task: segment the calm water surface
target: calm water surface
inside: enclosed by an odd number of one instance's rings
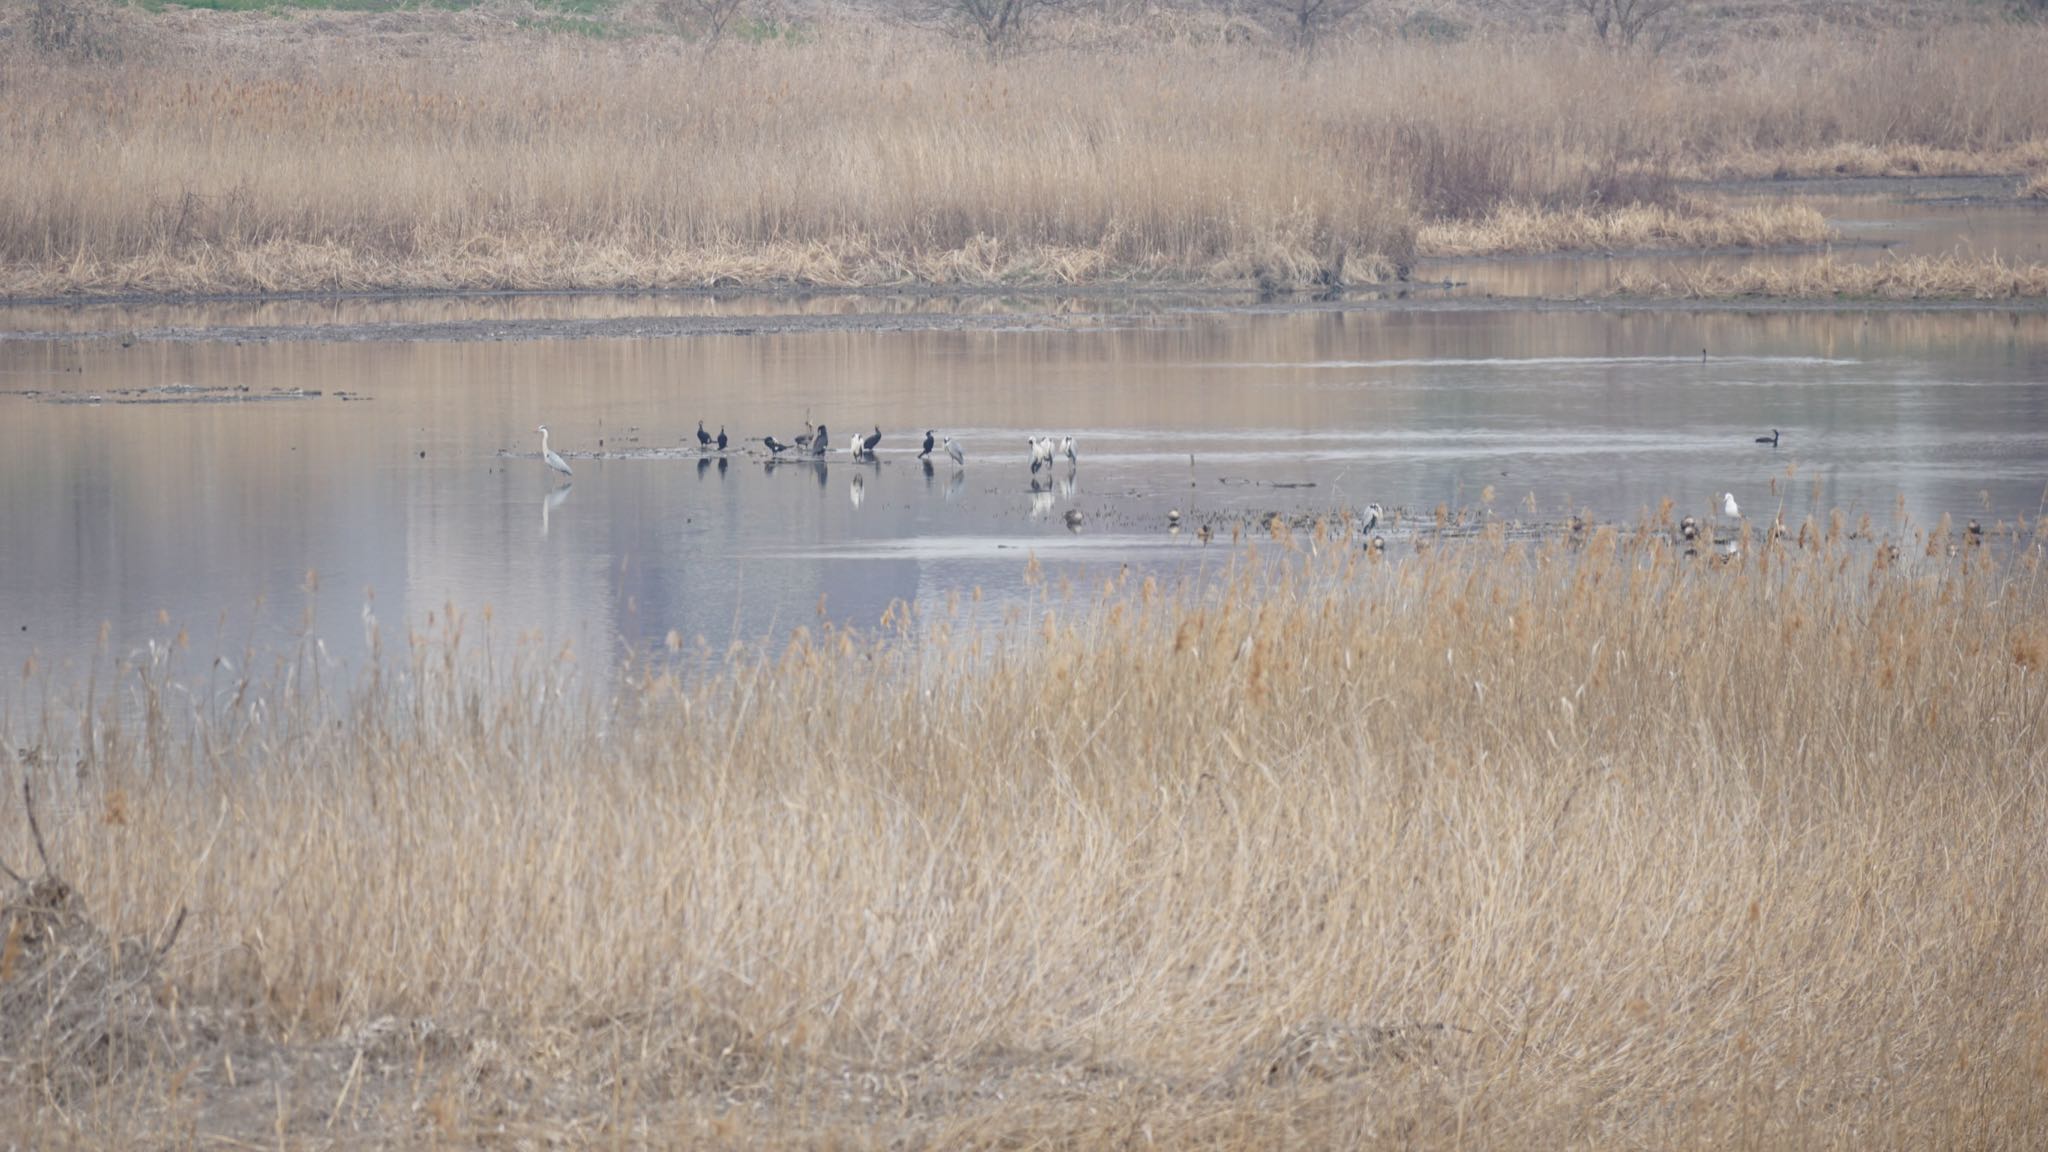
[[[1196,524],[1355,511],[1371,500],[1412,514],[1490,499],[1503,515],[1541,523],[1578,511],[1630,519],[1667,497],[1703,515],[1729,490],[1752,517],[1842,506],[1888,520],[1900,501],[1916,519],[2035,517],[2048,486],[2048,315],[2037,311],[1683,311],[1126,309],[1102,300],[1058,308],[977,301],[967,310],[1014,309],[1021,322],[1003,330],[844,331],[571,340],[235,342],[59,336],[64,330],[150,328],[149,319],[23,309],[0,314],[0,328],[45,334],[0,341],[0,662],[17,669],[33,654],[52,675],[89,663],[104,625],[116,655],[184,628],[203,659],[289,645],[307,611],[338,661],[361,657],[365,605],[390,632],[448,603],[491,616],[498,635],[526,632],[572,643],[587,667],[674,633],[719,647],[830,619],[871,627],[895,600],[929,607],[978,588],[993,605],[1019,602],[1032,555],[1055,577],[1109,577],[1121,568],[1188,576],[1222,563],[1226,549],[1196,540]],[[392,304],[185,308],[155,324],[359,323],[392,309],[519,319],[533,308],[635,316],[635,298]],[[835,450],[823,465],[766,463],[759,436],[794,437],[807,414],[831,427]],[[670,301],[662,307],[862,316],[874,301]],[[1026,433],[1075,434],[1081,458],[1033,476],[1024,457]],[[968,466],[913,459],[926,427],[961,440]],[[544,420],[577,473],[567,486],[540,464],[534,426]],[[696,452],[697,419],[735,439],[724,461]],[[879,461],[851,462],[845,437],[881,425]],[[1776,451],[1751,441],[1776,426],[1784,439]],[[1182,510],[1188,531],[1168,534],[1168,509]]]

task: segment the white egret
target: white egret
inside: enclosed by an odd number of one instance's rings
[[[1738,520],[1741,514],[1737,502],[1731,493],[1724,493],[1722,510],[1724,515]]]
[[[856,459],[863,455],[862,445],[863,441],[860,434],[855,433],[850,435],[848,452]]]
[[[549,430],[547,426],[543,424],[536,427],[542,439],[542,457],[546,465],[550,468],[565,476],[573,476],[573,470],[562,457],[551,449],[548,444]]]

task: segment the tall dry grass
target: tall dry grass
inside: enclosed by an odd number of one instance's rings
[[[1813,261],[1784,265],[1678,267],[1657,275],[1622,274],[1613,286],[1616,295],[1695,299],[1720,299],[1749,296],[1801,300],[1844,298],[1891,300],[2015,300],[2048,298],[2048,263],[2012,264],[1999,257],[1916,256],[1867,262],[1846,260],[1830,254]]]
[[[400,45],[353,38],[339,17],[328,34],[296,40],[265,24],[224,24],[239,35],[188,31],[117,65],[8,52],[0,69],[0,153],[23,161],[0,167],[0,292],[630,286],[785,280],[829,284],[1055,282],[1137,277],[1304,282],[1370,278],[1414,256],[1416,230],[1433,222],[1485,219],[1512,205],[1593,219],[1638,204],[1673,206],[1673,175],[1765,171],[1844,149],[1946,149],[1952,164],[2037,162],[2048,133],[2048,93],[2037,79],[2048,31],[1961,28],[1876,39],[1819,34],[1692,57],[1615,56],[1570,38],[1482,38],[1450,46],[1362,39],[1303,62],[1256,47],[1176,40],[1049,48],[997,62],[914,29],[820,25],[803,43],[731,44],[712,54],[660,39],[605,42],[493,32]]]
[[[2039,537],[1893,530],[1885,543],[1840,517],[1746,540],[1734,562],[1685,556],[1666,516],[1644,527],[1529,545],[1498,535],[1375,559],[1332,537],[1289,537],[1243,557],[1214,591],[1171,591],[1127,580],[1000,621],[974,620],[972,602],[866,637],[828,631],[690,678],[642,670],[615,696],[580,691],[547,647],[494,640],[475,618],[444,616],[346,692],[297,665],[255,684],[180,664],[175,644],[101,684],[88,711],[14,706],[3,734],[41,785],[54,859],[108,931],[160,940],[176,906],[192,910],[154,999],[137,1000],[73,1082],[24,1051],[0,1052],[10,1129],[56,1147],[155,1143],[166,1132],[278,1146],[344,1141],[946,1146],[2037,1147],[2048,1134],[2048,931],[2037,911],[2048,874],[2048,602]],[[0,859],[35,858],[14,810],[0,825]]]

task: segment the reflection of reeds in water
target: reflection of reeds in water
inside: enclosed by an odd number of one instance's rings
[[[345,34],[300,43],[256,36],[231,52],[166,28],[160,53],[115,64],[22,60],[10,65],[0,154],[36,158],[0,170],[0,290],[644,287],[649,284],[1078,282],[1136,275],[1314,286],[1390,274],[1415,254],[1418,226],[1478,219],[1484,243],[1550,247],[1632,241],[1648,219],[1631,204],[1663,205],[1649,242],[1726,244],[1811,239],[1811,220],[1762,214],[1740,227],[1671,195],[1671,177],[1682,173],[1844,171],[1865,152],[1873,164],[2004,171],[2044,160],[2048,97],[2033,79],[2048,38],[2039,28],[1955,29],[1897,43],[1818,34],[1726,48],[1707,58],[1616,56],[1568,38],[1486,37],[1450,46],[1375,40],[1334,46],[1308,63],[1235,46],[1134,41],[1113,50],[1049,49],[999,63],[912,29],[863,29],[790,43],[732,45],[713,55],[655,41],[425,40],[402,58],[357,51]]]
[[[54,790],[56,853],[109,931],[150,932],[180,902],[195,910],[155,1018],[182,1047],[129,1067],[191,1067],[175,1081],[131,1072],[62,1113],[101,1141],[133,1139],[192,1100],[231,1092],[218,1047],[248,1076],[252,1047],[342,1043],[318,1110],[372,1126],[413,1122],[415,1099],[457,1134],[512,1111],[526,1133],[572,1136],[594,1115],[694,1132],[744,1099],[751,1138],[773,1145],[871,1131],[879,1108],[910,1142],[1099,1145],[1142,1130],[1160,1144],[1264,1145],[1263,1132],[1330,1147],[1386,1122],[1429,1144],[1556,1145],[1592,1137],[1634,1145],[1919,1142],[2021,1146],[2048,1129],[2039,990],[2048,980],[2046,746],[2048,605],[2038,537],[1892,551],[1849,537],[1846,517],[1688,560],[1668,516],[1634,531],[1594,525],[1536,544],[1481,537],[1369,557],[1340,529],[1264,537],[1209,590],[1178,591],[1120,576],[1098,592],[1042,582],[1043,606],[991,623],[963,595],[916,618],[896,609],[875,636],[824,629],[686,678],[649,668],[601,698],[542,647],[485,639],[452,613],[344,695],[293,678],[192,696],[163,659],[124,674],[85,726],[56,709],[8,713],[6,747],[30,750]],[[18,1053],[0,1060],[22,1117],[52,1117]],[[356,1050],[372,1051],[350,1112],[340,1078]],[[0,820],[0,858],[25,859],[24,832]]]

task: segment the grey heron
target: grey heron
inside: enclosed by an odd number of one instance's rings
[[[702,419],[699,419],[696,434],[701,450],[707,449],[712,439],[711,435],[705,430]]]
[[[944,450],[956,465],[964,466],[965,460],[964,451],[958,443],[950,437],[944,439]]]
[[[1755,442],[1759,444],[1767,444],[1775,448],[1779,445],[1780,437],[1780,433],[1778,429],[1774,428],[1769,436],[1759,436],[1755,438]]]
[[[549,430],[546,424],[536,426],[542,440],[542,458],[548,467],[565,476],[573,476],[573,470],[562,457],[551,449],[548,444]]]
[[[1370,534],[1380,521],[1384,513],[1381,505],[1375,502],[1367,505],[1361,527],[1361,533]]]
[[[819,429],[810,423],[808,416],[808,410],[806,410],[804,421],[805,432],[795,438],[795,444],[800,447],[810,448]]]
[[[935,448],[934,430],[927,430],[922,445],[922,449],[917,458],[921,460],[928,458]]]
[[[1075,441],[1072,436],[1064,436],[1060,445],[1060,452],[1068,461],[1077,463],[1077,450]]]
[[[1737,502],[1731,493],[1724,493],[1722,510],[1724,515],[1738,520],[1741,514]]]

